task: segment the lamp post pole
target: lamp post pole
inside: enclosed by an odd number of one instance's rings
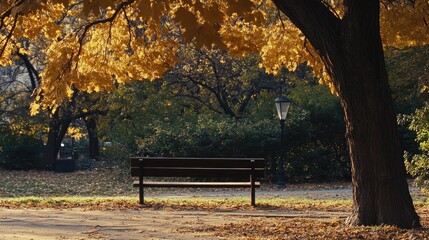
[[[277,187],[280,188],[285,188],[286,181],[285,168],[285,145],[284,136],[285,120],[280,120],[281,133],[280,140],[280,157],[278,165],[278,176]]]
[[[279,97],[275,99],[275,104],[276,108],[280,121],[281,132],[280,141],[280,158],[278,164],[278,172],[277,187],[280,188],[284,188],[285,186],[286,181],[285,166],[285,141],[284,137],[285,127],[285,122],[286,118],[291,102],[288,98],[284,97]]]

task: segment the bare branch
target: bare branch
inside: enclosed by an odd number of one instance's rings
[[[174,96],[178,97],[182,97],[189,98],[195,100],[203,105],[209,109],[219,114],[224,114],[224,112],[220,111],[210,104],[209,103],[209,102],[202,99],[197,96],[188,94],[177,94]]]

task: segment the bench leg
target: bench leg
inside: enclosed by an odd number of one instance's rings
[[[250,188],[252,188],[251,191],[251,204],[252,206],[256,206],[255,199],[255,186],[254,185]]]
[[[139,202],[142,206],[144,203],[144,196],[143,179],[143,162],[141,159],[139,162]]]
[[[251,160],[251,172],[250,176],[251,188],[251,204],[252,206],[256,206],[255,199],[255,169],[254,165],[255,161],[253,160]]]
[[[140,183],[139,190],[139,202],[142,206],[144,203],[144,195],[142,183]]]

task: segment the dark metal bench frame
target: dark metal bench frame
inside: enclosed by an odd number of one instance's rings
[[[139,200],[140,204],[144,204],[144,187],[165,187],[182,188],[186,187],[209,188],[245,188],[249,187],[251,191],[251,205],[255,207],[255,188],[260,187],[260,182],[255,182],[256,178],[264,177],[265,160],[262,158],[200,158],[146,157],[131,157],[131,176],[140,178],[139,180],[133,183],[134,187],[139,187]],[[162,182],[144,181],[143,177],[207,177],[220,178],[243,177],[249,177],[249,182]]]

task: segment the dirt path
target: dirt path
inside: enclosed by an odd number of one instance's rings
[[[152,210],[124,211],[85,211],[81,209],[64,210],[46,209],[41,210],[27,209],[12,210],[8,209],[0,209],[0,239],[5,240],[18,239],[22,240],[39,239],[47,240],[56,239],[122,239],[126,240],[141,239],[221,239],[221,238],[207,235],[204,231],[195,232],[194,229],[203,229],[208,226],[220,225],[247,220],[251,217],[255,222],[262,218],[269,218],[307,216],[326,218],[340,218],[345,217],[345,213],[309,212],[304,213],[296,212],[285,213],[281,212],[254,211],[234,212],[175,211],[156,211]]]
[[[85,211],[79,209],[67,210],[67,211],[47,209],[41,210],[11,210],[1,209],[0,239],[23,239],[21,240],[40,239],[48,240],[55,239],[165,239],[195,239],[199,237],[189,233],[183,233],[179,232],[180,228],[186,227],[187,225],[200,226],[206,223],[216,223],[227,222],[224,217],[211,214],[170,212],[160,211]],[[228,221],[233,221],[236,219],[231,219]]]

